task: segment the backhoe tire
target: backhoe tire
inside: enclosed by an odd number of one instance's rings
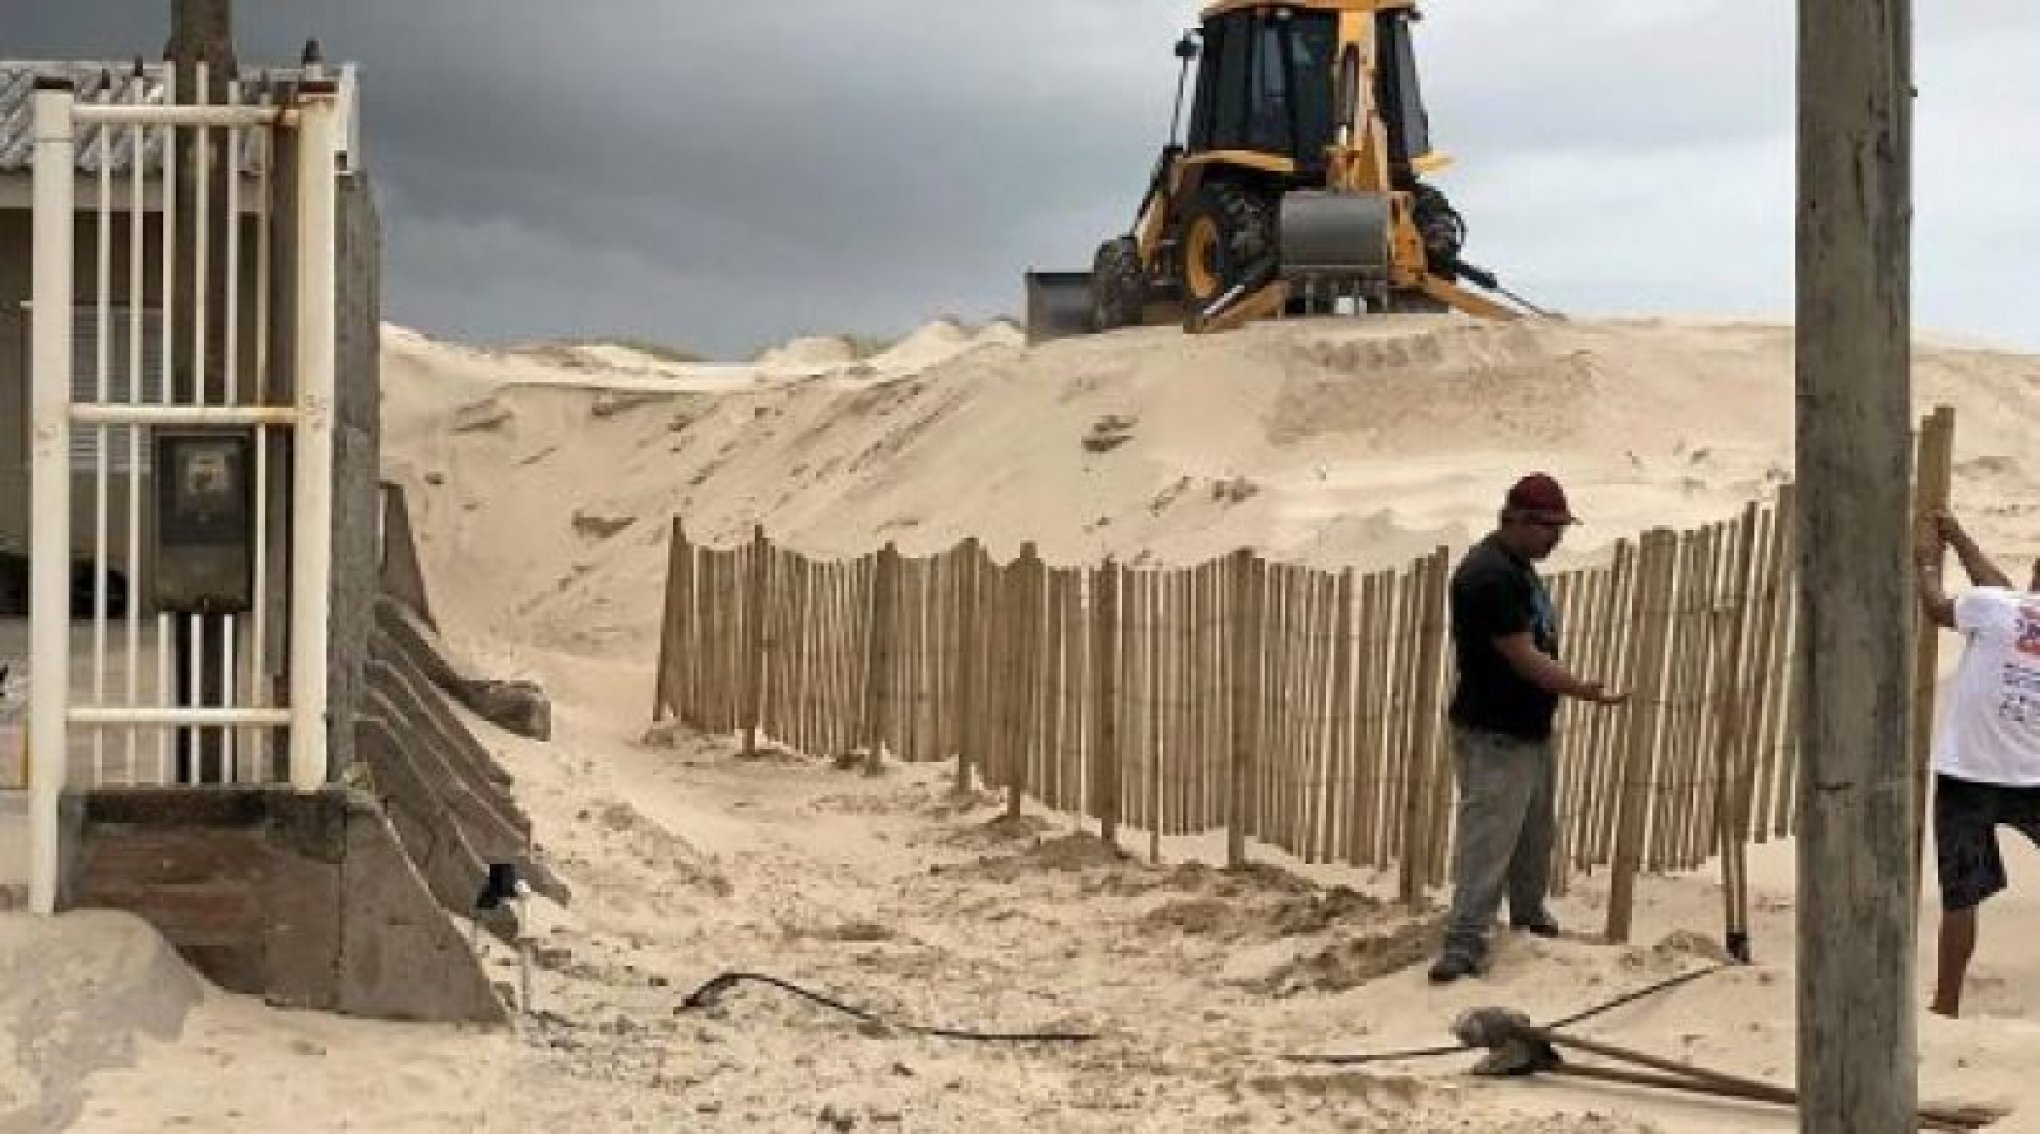
[[[1234,184],[1220,183],[1203,186],[1185,210],[1179,242],[1182,292],[1186,314],[1203,312],[1224,293],[1242,283],[1256,284],[1274,278],[1278,253],[1275,201]]]
[[[1103,332],[1142,323],[1147,298],[1146,274],[1141,264],[1137,242],[1133,236],[1125,236],[1102,242],[1095,255],[1090,285],[1093,330]]]
[[[1465,222],[1443,192],[1427,184],[1419,183],[1414,190],[1413,221],[1418,230],[1424,248],[1429,272],[1451,282],[1457,280],[1459,273],[1459,257],[1467,236]]]

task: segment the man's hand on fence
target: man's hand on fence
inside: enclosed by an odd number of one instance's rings
[[[1936,508],[1929,511],[1926,518],[1933,532],[1944,544],[1954,542],[1963,531],[1962,527],[1952,511],[1946,508]]]
[[[1573,694],[1579,700],[1605,705],[1618,705],[1627,701],[1629,696],[1628,692],[1617,692],[1607,690],[1603,681],[1597,680],[1582,680]]]
[[[1923,568],[1932,565],[1938,565],[1945,550],[1962,531],[1953,514],[1944,509],[1935,509],[1926,514],[1916,534],[1915,562]]]

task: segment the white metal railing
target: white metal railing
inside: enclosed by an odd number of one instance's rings
[[[308,85],[289,107],[246,103],[233,86],[226,105],[175,105],[174,77],[160,104],[81,103],[69,88],[34,92],[33,284],[31,310],[30,901],[36,912],[53,912],[58,871],[58,803],[72,779],[74,755],[89,757],[89,786],[114,783],[174,786],[200,782],[200,735],[213,736],[220,783],[270,780],[269,736],[286,729],[289,784],[314,791],[327,781],[325,734],[334,432],[337,166],[342,125],[331,84]],[[247,616],[160,613],[145,627],[144,501],[156,494],[142,457],[144,430],[192,425],[243,426],[253,431],[253,597]],[[294,241],[292,402],[265,405],[262,378],[271,372],[272,166],[279,130],[297,132]],[[291,438],[287,705],[274,706],[268,641],[270,440],[280,429]],[[90,485],[92,605],[86,688],[74,690],[72,612],[73,506],[81,479]],[[126,441],[124,655],[110,652],[114,471],[109,450],[116,434]],[[177,163],[180,131],[197,140],[191,244],[179,249]],[[193,379],[181,392],[173,381],[179,321],[173,302],[190,284]],[[144,301],[153,283],[159,301],[156,399],[144,399]],[[74,311],[83,302],[93,309],[89,385],[74,385]],[[79,190],[77,136],[83,126],[100,126],[96,189]],[[243,179],[255,180],[253,273],[243,271]],[[225,202],[210,201],[212,137],[225,133]],[[126,219],[125,304],[115,304],[116,221]],[[190,648],[183,696],[172,679],[178,617]],[[111,348],[109,326],[117,309],[127,322],[125,371]],[[73,431],[86,431],[92,462],[82,476],[73,469]],[[251,176],[239,164],[249,131],[260,157]],[[132,157],[123,173],[105,156],[123,139]],[[209,345],[208,304],[216,304],[223,340]],[[224,224],[222,263],[211,263],[215,224]],[[78,295],[76,273],[90,265],[91,295]],[[173,732],[190,741],[181,761],[171,759]],[[244,342],[242,304],[252,307],[252,342]],[[161,160],[153,175],[143,157],[159,140]],[[81,232],[90,243],[90,258],[76,258]],[[74,728],[90,746],[74,754]],[[206,372],[210,357],[221,359],[221,373]],[[244,350],[256,373],[244,375]]]

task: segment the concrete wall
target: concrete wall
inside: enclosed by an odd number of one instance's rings
[[[382,594],[400,603],[429,628],[437,629],[419,557],[404,488],[393,482],[384,482],[381,486],[382,501],[381,528],[383,538],[380,553],[380,589]]]
[[[144,790],[94,792],[85,799],[67,906],[122,909],[148,920],[199,970],[224,989],[263,996],[272,1003],[389,1019],[502,1023],[508,1015],[458,924],[444,913],[406,855],[385,815],[366,796],[338,789],[307,796],[271,788],[199,792]]]
[[[371,185],[366,175],[352,174],[340,178],[336,339],[337,378],[334,486],[333,581],[329,622],[329,763],[336,778],[356,761],[354,721],[364,712],[364,671],[370,652],[369,638],[380,581],[379,514],[382,506],[380,482],[380,228]]]

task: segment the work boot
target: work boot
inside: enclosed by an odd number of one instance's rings
[[[1559,937],[1561,932],[1559,924],[1547,914],[1535,919],[1526,921],[1511,921],[1511,929],[1526,931],[1535,936],[1550,939]]]
[[[1476,960],[1464,951],[1453,949],[1442,953],[1436,962],[1429,968],[1428,977],[1431,983],[1442,984],[1450,983],[1463,977],[1476,974],[1478,967]]]

